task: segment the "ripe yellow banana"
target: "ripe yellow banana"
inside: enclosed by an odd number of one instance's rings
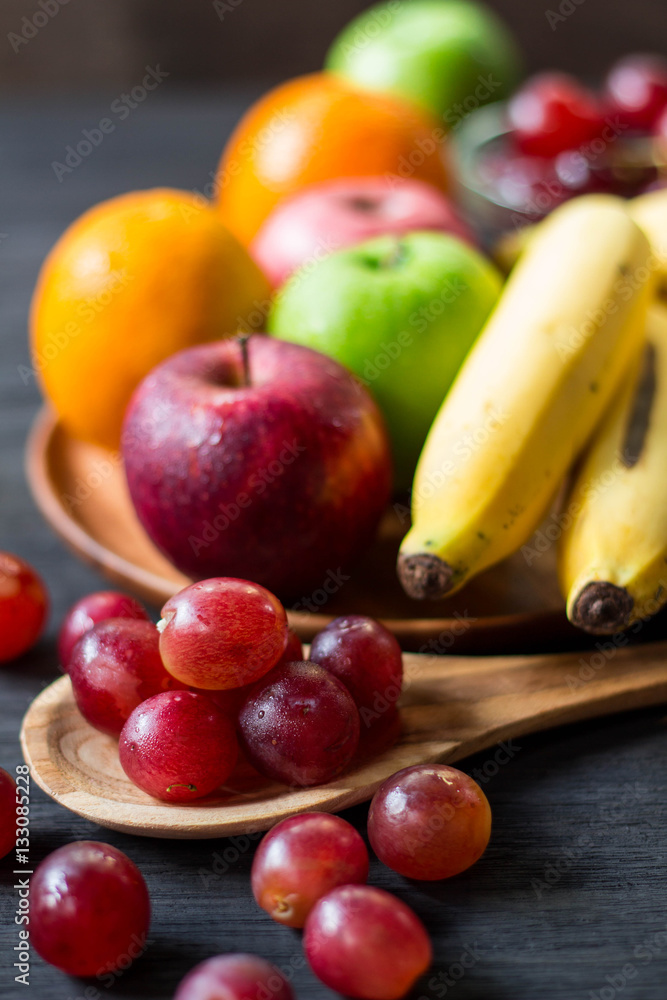
[[[615,633],[656,612],[667,600],[667,309],[655,304],[649,311],[646,343],[634,376],[629,379],[596,432],[570,494],[566,510],[568,526],[560,538],[558,550],[559,575],[569,618],[575,625],[597,634]]]
[[[667,188],[663,188],[636,197],[626,203],[626,208],[636,223],[642,228],[650,242],[654,256],[648,265],[657,272],[656,294],[667,302]],[[517,230],[509,231],[502,235],[493,248],[492,257],[499,268],[504,274],[508,274],[520,256],[526,249],[543,224],[534,223]]]
[[[642,346],[647,307],[652,291],[648,240],[627,214],[621,199],[587,195],[563,205],[545,221],[514,269],[498,303],[436,417],[420,459],[413,486],[412,507],[413,524],[399,552],[398,573],[406,593],[416,598],[436,598],[461,587],[469,578],[519,548],[537,527],[569,466],[588,440],[621,380]]]
[[[653,265],[657,272],[656,290],[661,299],[667,301],[667,187],[634,198],[628,204],[628,209],[633,218],[646,234],[651,244],[654,255]]]

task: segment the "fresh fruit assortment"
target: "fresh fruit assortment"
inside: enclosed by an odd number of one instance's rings
[[[300,640],[287,623],[286,611],[276,596],[257,584],[233,578],[214,578],[191,585],[166,602],[158,626],[142,618],[110,618],[95,622],[78,640],[69,658],[68,671],[78,708],[90,725],[119,740],[119,760],[127,776],[141,789],[162,801],[183,802],[202,798],[223,785],[235,768],[239,741],[247,759],[264,777],[298,788],[332,781],[350,766],[359,748],[361,731],[378,730],[376,750],[387,748],[400,734],[395,711],[403,680],[401,651],[394,637],[378,622],[360,615],[336,620],[316,638],[313,647],[323,663],[304,659]],[[65,618],[66,630],[81,608],[119,610],[125,595],[115,593],[112,600],[96,594],[77,602]]]
[[[401,650],[392,634],[377,621],[357,615],[336,619],[314,639],[308,661],[277,597],[249,581],[219,578],[192,585],[166,603],[159,626],[152,625],[141,605],[117,591],[85,596],[68,611],[60,630],[60,647],[79,706],[90,725],[119,738],[119,758],[126,775],[144,792],[165,803],[195,802],[219,788],[231,776],[237,759],[237,733],[248,759],[267,777],[301,787],[334,779],[353,761],[362,728],[392,727],[403,679]],[[324,813],[306,813],[283,820],[265,835],[252,861],[251,888],[256,901],[276,922],[304,929],[304,950],[314,972],[329,986],[358,998],[400,998],[431,963],[431,945],[421,921],[406,905],[383,890],[367,886],[370,857],[361,835],[344,819]],[[92,976],[126,967],[145,950],[151,905],[142,875],[126,855],[104,843],[76,841],[48,855],[31,879],[30,938],[42,958],[71,975]],[[369,812],[369,835],[380,860],[413,878],[447,878],[474,863],[485,850],[491,829],[488,801],[474,781],[455,768],[424,765],[406,769],[379,787]],[[184,1000],[212,1000],[218,995],[243,999],[264,983],[274,996],[293,997],[289,984],[275,968],[254,955],[224,955],[202,962],[181,982],[175,996]],[[19,794],[12,778],[0,769],[0,837],[0,856],[12,850],[18,837]],[[184,682],[194,679],[201,687],[189,690]]]
[[[323,351],[348,367],[369,387],[383,411],[392,443],[397,488],[409,489],[422,445],[439,407],[462,362],[494,306],[502,289],[499,272],[481,253],[454,236],[430,232],[414,232],[403,236],[384,235],[332,254],[308,272],[297,271],[275,298],[268,320],[269,331],[278,338]]]
[[[587,196],[560,207],[544,223],[513,270],[497,306],[438,413],[419,462],[412,494],[413,525],[402,543],[397,569],[405,590],[416,598],[435,598],[462,587],[469,578],[528,543],[550,505],[566,473],[585,446],[642,348],[651,289],[648,240],[626,211],[622,201],[611,196]],[[467,434],[471,445],[460,448]]]
[[[35,292],[31,317],[33,360],[49,400],[68,433],[108,448],[120,447],[133,503],[148,534],[176,566],[198,580],[165,603],[157,629],[139,602],[112,590],[85,597],[70,610],[59,632],[58,653],[83,717],[119,742],[119,761],[132,783],[165,805],[205,799],[232,776],[239,747],[263,777],[299,788],[336,779],[366,755],[383,751],[400,733],[401,652],[394,637],[378,622],[355,614],[336,619],[314,639],[307,659],[281,602],[311,589],[370,544],[393,488],[407,488],[421,450],[412,489],[412,523],[399,554],[398,577],[413,598],[441,597],[528,542],[569,469],[582,455],[558,541],[561,581],[572,621],[590,631],[617,631],[655,612],[667,599],[661,576],[667,545],[663,492],[667,315],[655,301],[667,290],[667,190],[653,190],[627,204],[617,198],[655,181],[667,139],[667,64],[656,57],[630,56],[613,67],[599,95],[563,74],[542,74],[526,82],[506,105],[507,134],[484,151],[479,168],[503,202],[525,211],[543,188],[551,193],[534,218],[574,195],[590,192],[512,240],[506,257],[520,257],[507,283],[477,248],[482,241],[446,194],[454,190],[448,135],[477,107],[510,94],[520,73],[517,51],[504,26],[483,5],[457,0],[388,1],[368,9],[334,41],[324,71],[286,82],[248,111],[222,153],[216,205],[179,190],[133,192],[97,206],[72,225],[48,255]],[[304,950],[314,972],[330,989],[368,1000],[402,997],[432,961],[429,934],[403,902],[367,883],[369,858],[361,835],[342,819],[313,812],[284,820],[265,836],[254,858],[251,880],[255,900],[276,922],[304,929]],[[49,854],[32,877],[30,935],[38,954],[70,975],[88,976],[126,966],[144,947],[151,912],[145,881],[128,857],[106,844],[81,841]],[[491,836],[490,804],[473,779],[447,765],[427,764],[401,770],[381,784],[370,806],[367,835],[380,861],[406,877],[429,881],[454,876],[479,860]],[[214,956],[193,969],[179,985],[174,1000],[245,1000],[252,994],[294,1000],[283,973],[256,955]],[[0,556],[0,662],[22,655],[40,636],[49,601],[33,568],[4,552]],[[0,856],[11,851],[19,831],[19,790],[0,769]],[[269,314],[271,337],[255,336]]]
[[[509,100],[506,113],[507,131],[480,147],[474,167],[483,191],[496,201],[535,220],[573,196],[597,192],[618,194],[628,198],[654,186],[665,157],[659,146],[664,135],[662,122],[667,121],[667,59],[642,54],[625,57],[612,66],[599,94],[565,73],[542,72],[527,80]]]
[[[68,432],[111,447],[119,445],[133,505],[149,537],[180,571],[198,581],[221,575],[253,581],[292,606],[350,565],[371,545],[392,492],[412,491],[412,521],[399,555],[398,575],[409,596],[433,598],[451,592],[528,541],[563,479],[594,434],[606,405],[631,372],[649,297],[667,290],[667,199],[659,188],[623,205],[613,198],[653,184],[662,163],[667,108],[667,62],[656,56],[630,55],[613,66],[598,93],[563,72],[539,73],[513,92],[520,69],[514,43],[493,13],[479,4],[449,0],[418,0],[399,6],[391,1],[369,8],[333,42],[325,70],[287,81],[260,99],[246,114],[222,152],[215,203],[170,189],[131,193],[102,204],[76,222],[52,251],[37,285],[32,312],[33,352],[46,391]],[[477,247],[484,242],[455,205],[451,150],[460,124],[483,105],[507,96],[505,134],[483,152],[479,166],[517,209],[542,185],[550,194],[533,219],[578,193],[574,213],[509,241],[500,256],[524,256],[508,283]],[[573,622],[597,629],[576,611],[566,570],[561,575]],[[624,593],[615,623],[632,624],[631,595]],[[140,351],[116,331],[135,328],[141,318]],[[239,711],[236,696],[217,695],[219,707]],[[191,660],[184,683],[200,689]],[[538,334],[542,328],[559,330],[551,342]],[[270,337],[250,335],[266,323]]]
[[[253,241],[267,218],[282,200],[311,185],[342,177],[406,176],[422,180],[445,192],[451,183],[441,152],[443,129],[437,139],[438,123],[431,115],[403,99],[356,86],[337,75],[325,72],[299,77],[278,86],[262,98],[246,113],[225,147],[217,179],[219,209],[225,223],[245,246]]]
[[[265,276],[224,224],[213,207],[191,193],[165,189],[129,193],[100,204],[79,218],[62,236],[44,262],[33,298],[30,323],[34,364],[49,399],[67,429],[76,436],[110,448],[118,448],[124,411],[135,387],[156,364],[182,348],[234,334],[241,322],[252,328],[261,326],[265,318],[256,304],[268,301],[269,287]],[[171,409],[168,398],[151,415],[152,422],[160,422]]]

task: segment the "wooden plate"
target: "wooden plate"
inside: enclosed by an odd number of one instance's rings
[[[449,600],[434,602],[414,602],[403,593],[395,575],[395,560],[400,540],[407,527],[391,509],[384,520],[377,542],[354,567],[336,581],[334,573],[327,587],[335,593],[329,595],[323,588],[307,598],[311,609],[290,610],[290,620],[307,642],[334,616],[346,613],[369,614],[384,621],[406,649],[437,652],[496,653],[572,648],[586,644],[586,638],[567,622],[555,578],[553,549],[552,545],[529,566],[520,553],[481,575]],[[37,417],[27,447],[27,475],[35,499],[44,516],[68,545],[116,584],[159,606],[191,581],[173,567],[151,542],[138,520],[128,494],[120,456],[70,437],[46,408]]]
[[[358,764],[337,781],[317,787],[292,789],[266,781],[247,765],[239,767],[220,791],[186,805],[167,804],[148,796],[130,782],[120,766],[116,741],[88,726],[75,705],[69,677],[61,677],[38,696],[28,710],[21,731],[22,748],[33,778],[48,795],[74,812],[102,826],[136,835],[189,839],[218,837],[264,830],[289,815],[310,810],[334,812],[370,798],[383,780],[405,766],[436,761],[454,762],[501,741],[510,741],[527,733],[612,712],[651,705],[667,700],[667,643],[615,650],[602,665],[582,671],[580,653],[506,657],[448,657],[404,655],[405,679],[401,703],[402,733],[396,745]],[[495,766],[509,759],[507,748],[494,755]]]

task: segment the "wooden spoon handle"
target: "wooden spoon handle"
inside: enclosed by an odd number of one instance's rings
[[[435,744],[441,742],[446,759],[459,759],[502,740],[608,713],[636,708],[667,701],[667,642],[625,648],[610,640],[599,644],[599,649],[591,652],[521,657],[450,658],[405,656],[406,680],[404,719],[409,741]]]

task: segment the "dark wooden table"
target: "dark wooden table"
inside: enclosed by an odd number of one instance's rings
[[[494,833],[487,854],[471,871],[442,884],[412,884],[373,861],[370,881],[398,894],[423,917],[434,938],[434,967],[414,991],[413,998],[469,1000],[662,1000],[667,996],[667,737],[663,707],[522,739],[509,759],[492,750],[462,765],[481,779],[494,813]],[[103,582],[66,552],[37,513],[28,494],[22,468],[23,443],[40,398],[33,378],[21,378],[21,366],[27,366],[26,319],[31,291],[41,259],[65,226],[92,203],[128,189],[164,185],[204,190],[224,139],[251,93],[177,94],[164,88],[131,114],[85,161],[59,183],[51,164],[103,117],[115,95],[60,103],[14,102],[0,111],[0,546],[29,559],[46,578],[54,602],[48,630],[36,651],[0,672],[0,765],[11,771],[21,762],[18,735],[21,717],[34,695],[57,676],[54,640],[58,623],[70,603]],[[153,903],[152,929],[146,954],[112,984],[71,980],[32,955],[29,989],[14,983],[17,897],[10,859],[0,862],[0,999],[30,996],[43,1000],[97,1000],[108,997],[168,1000],[187,969],[206,957],[233,949],[257,952],[282,967],[293,980],[297,997],[312,999],[333,996],[305,968],[298,934],[276,925],[254,905],[248,886],[253,845],[247,841],[174,842],[135,838],[106,831],[65,811],[33,787],[31,804],[32,864],[60,845],[76,839],[104,839],[128,853],[145,873]],[[365,806],[345,814],[365,834]]]

